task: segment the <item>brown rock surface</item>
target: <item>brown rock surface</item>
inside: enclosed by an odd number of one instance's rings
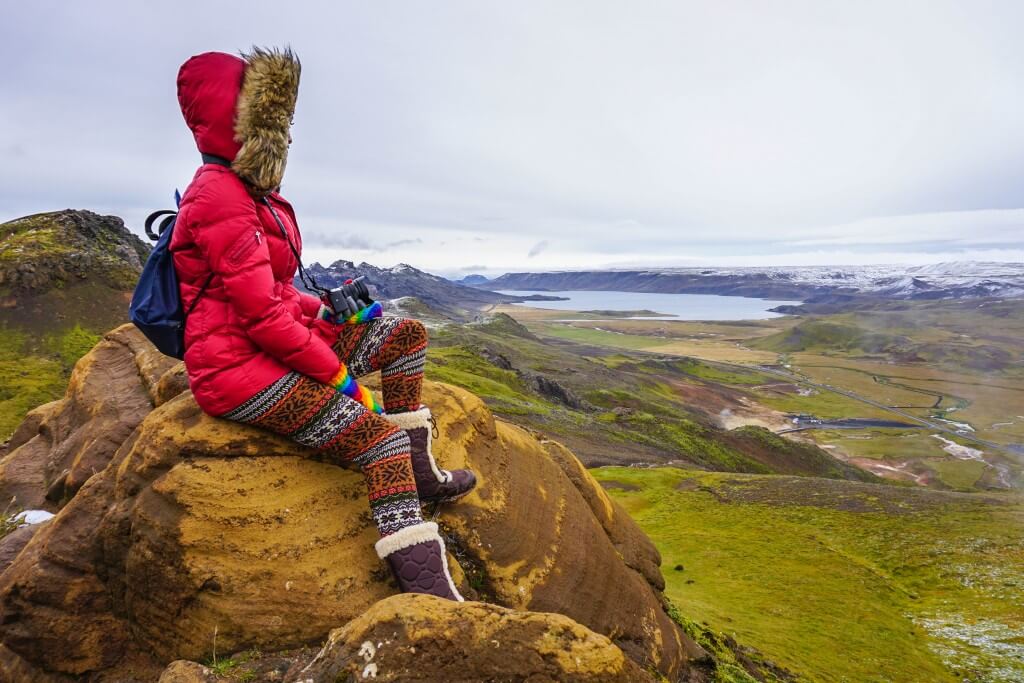
[[[398,595],[378,602],[359,617],[331,633],[326,645],[309,665],[285,678],[288,683],[323,683],[340,680],[413,681],[444,681],[448,683],[475,683],[481,681],[547,683],[600,682],[607,683],[646,683],[656,679],[626,656],[610,640],[559,614],[524,612],[478,602],[458,604],[430,596]]]
[[[82,360],[62,405],[39,422],[38,433],[10,455],[36,441],[51,473],[73,453],[68,469],[108,461],[34,537],[0,577],[0,672],[34,666],[40,676],[113,672],[128,659],[139,672],[141,659],[150,658],[152,676],[107,678],[111,680],[156,680],[161,662],[209,657],[215,629],[221,653],[257,646],[267,651],[321,641],[329,631],[354,619],[397,589],[371,547],[377,536],[370,519],[362,476],[315,460],[292,443],[265,432],[205,416],[187,391],[171,399],[181,385],[180,368],[158,356],[129,329],[119,328]],[[480,400],[459,388],[427,382],[424,399],[438,419],[437,458],[447,467],[471,466],[480,476],[475,493],[442,509],[438,520],[448,532],[453,574],[468,596],[514,609],[559,613],[610,639],[614,647],[642,668],[653,667],[673,680],[682,679],[701,650],[679,630],[662,609],[658,552],[622,510],[610,500],[568,450],[494,418]],[[48,424],[68,436],[60,441],[44,435]]]
[[[217,677],[211,669],[198,663],[186,660],[175,660],[163,671],[157,683],[216,683]]]

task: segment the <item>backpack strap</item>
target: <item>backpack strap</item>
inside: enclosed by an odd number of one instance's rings
[[[177,212],[173,210],[162,210],[151,213],[145,220],[144,227],[146,235],[152,240],[157,241],[162,234],[176,217]],[[155,233],[153,227],[154,222],[162,216],[166,216],[160,223]]]

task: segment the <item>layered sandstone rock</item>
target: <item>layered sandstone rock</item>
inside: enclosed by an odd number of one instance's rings
[[[0,461],[0,499],[7,500],[14,498],[17,506],[26,509],[46,509],[55,511],[76,493],[90,477],[106,468],[117,449],[153,408],[160,377],[175,365],[177,361],[160,354],[134,326],[125,325],[105,335],[104,339],[76,364],[64,398],[41,406],[30,412],[11,438],[6,454]]]
[[[333,629],[351,622],[397,589],[371,547],[377,536],[370,518],[361,474],[316,460],[293,444],[266,432],[205,416],[184,387],[181,374],[122,327],[84,358],[66,398],[38,422],[35,435],[10,454],[16,454],[58,420],[79,454],[88,453],[98,474],[64,490],[71,500],[34,537],[0,577],[0,676],[31,669],[41,676],[71,676],[120,671],[118,680],[156,680],[123,674],[125,661],[161,666],[175,659],[205,660],[215,636],[221,653],[256,647],[266,651],[319,642]],[[523,634],[557,627],[566,648],[582,647],[598,659],[619,651],[629,658],[621,672],[636,664],[680,681],[704,653],[667,617],[662,605],[658,552],[626,514],[612,502],[568,450],[494,418],[478,398],[455,387],[427,382],[424,399],[439,420],[435,453],[444,466],[474,468],[481,482],[473,495],[441,509],[438,519],[448,536],[452,571],[466,596],[523,612],[551,612],[566,616],[565,622],[522,616]],[[65,462],[68,440],[40,441],[38,454],[48,463]],[[592,631],[611,639],[594,645],[573,644],[574,634]],[[507,621],[506,613],[475,604],[467,612]],[[398,623],[379,611],[373,623]],[[83,444],[115,441],[104,450]],[[109,396],[115,382],[123,396]],[[110,466],[97,467],[103,453]]]

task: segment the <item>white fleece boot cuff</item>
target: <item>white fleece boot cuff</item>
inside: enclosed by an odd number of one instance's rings
[[[402,528],[398,531],[382,538],[375,543],[375,548],[379,557],[383,559],[397,551],[420,543],[438,540],[444,546],[443,541],[439,534],[436,522],[423,522],[418,524]]]
[[[426,428],[430,430],[432,425],[430,421],[431,415],[429,408],[425,406],[421,406],[418,410],[409,412],[391,413],[386,413],[381,416],[393,424],[401,429],[406,430],[421,428]]]

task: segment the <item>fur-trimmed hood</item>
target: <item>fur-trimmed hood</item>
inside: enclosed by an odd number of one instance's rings
[[[178,75],[178,96],[184,118],[192,131],[200,152],[231,160],[233,169],[257,195],[265,195],[279,188],[285,170],[289,141],[289,131],[296,101],[301,69],[300,62],[290,49],[283,50],[255,48],[240,57],[223,53],[212,52],[194,56],[182,65]]]

